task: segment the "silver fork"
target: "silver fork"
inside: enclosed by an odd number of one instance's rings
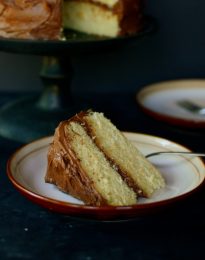
[[[156,156],[165,154],[166,156],[166,154],[169,155],[183,155],[193,157],[205,157],[205,153],[197,153],[193,152],[179,151],[159,151],[161,152],[156,152],[145,155],[146,158],[153,157],[151,156]]]
[[[202,107],[196,104],[189,100],[181,100],[177,101],[177,104],[181,107],[193,113],[195,113],[201,115],[205,115],[205,107]]]

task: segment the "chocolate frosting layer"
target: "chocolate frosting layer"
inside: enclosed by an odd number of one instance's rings
[[[56,129],[53,142],[50,147],[48,154],[48,163],[47,172],[45,177],[45,181],[49,183],[55,184],[61,190],[83,201],[88,205],[98,206],[103,205],[107,205],[106,201],[96,190],[92,181],[88,177],[82,168],[79,161],[76,156],[74,152],[69,144],[69,138],[66,134],[65,128],[69,121],[63,121]],[[79,115],[70,120],[79,120]]]
[[[121,29],[120,34],[123,35],[129,35],[134,34],[140,31],[144,25],[144,23],[143,18],[144,18],[143,14],[144,4],[143,0],[121,0],[122,2],[122,6],[123,12],[122,10],[123,15],[122,19],[120,21],[120,27]]]
[[[61,9],[61,0],[2,0],[0,3],[0,36],[7,38],[35,39],[59,39],[60,37],[62,20]]]

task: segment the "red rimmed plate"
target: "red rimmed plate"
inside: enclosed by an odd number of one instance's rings
[[[192,128],[205,128],[205,115],[201,115],[197,113],[194,113],[178,104],[180,103],[180,101],[188,100],[195,104],[205,108],[205,80],[201,79],[190,79],[186,80],[180,79],[182,80],[175,80],[167,81],[156,83],[146,86],[139,91],[136,96],[136,100],[145,113],[158,120],[166,122],[175,125],[187,127]]]
[[[84,206],[83,202],[76,199],[71,196],[60,191],[53,185],[43,182],[47,165],[47,153],[49,145],[52,141],[52,137],[47,137],[35,141],[22,147],[14,153],[8,161],[7,166],[8,177],[16,188],[25,196],[32,201],[50,210],[66,214],[72,216],[88,218],[100,220],[114,220],[129,219],[150,214],[182,199],[190,195],[200,187],[204,181],[205,175],[205,168],[201,159],[197,157],[187,159],[182,156],[161,156],[153,157],[152,161],[161,172],[166,181],[166,187],[155,193],[150,199],[140,198],[138,204],[131,206],[111,207],[113,206],[103,207]],[[189,151],[185,147],[165,139],[153,136],[135,133],[130,133],[126,132],[125,134],[138,148],[142,153],[147,154],[156,151],[165,151],[169,150],[176,151]]]

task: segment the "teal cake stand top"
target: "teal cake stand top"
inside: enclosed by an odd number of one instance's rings
[[[0,50],[6,52],[11,52],[25,54],[30,54],[48,56],[60,56],[63,54],[72,52],[83,52],[92,51],[109,48],[115,47],[119,47],[131,42],[139,40],[148,35],[156,29],[156,22],[154,18],[150,17],[146,17],[144,24],[141,31],[136,34],[125,36],[121,36],[113,38],[93,36],[68,30],[64,32],[65,37],[61,40],[30,40],[12,39],[8,39],[0,38]]]

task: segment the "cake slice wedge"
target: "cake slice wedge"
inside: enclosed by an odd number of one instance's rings
[[[88,205],[98,206],[107,205],[117,206],[132,205],[137,203],[137,197],[140,196],[150,197],[154,192],[164,186],[165,182],[162,176],[157,170],[115,126],[101,113],[88,111],[79,113],[70,119],[60,123],[55,132],[54,138],[48,152],[48,166],[45,181],[57,185],[59,189],[83,201]]]

